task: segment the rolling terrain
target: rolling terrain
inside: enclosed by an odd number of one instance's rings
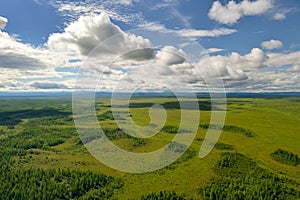
[[[6,194],[6,199],[159,199],[169,199],[173,197],[177,199],[252,199],[296,199],[300,197],[300,139],[300,100],[298,96],[284,97],[253,97],[249,95],[241,98],[235,97],[228,97],[227,102],[226,119],[220,139],[212,151],[205,158],[201,159],[197,156],[208,128],[218,128],[209,126],[211,111],[209,98],[199,96],[200,122],[197,134],[191,146],[177,161],[165,168],[150,173],[138,174],[132,174],[118,171],[110,168],[95,159],[85,148],[77,133],[72,116],[72,106],[70,97],[0,97],[0,145],[1,158],[0,179],[2,183],[0,187],[0,194]],[[131,99],[130,113],[135,123],[142,126],[147,125],[150,121],[148,114],[149,109],[154,103],[160,104],[166,108],[168,116],[165,126],[158,134],[153,137],[145,139],[135,138],[124,133],[115,123],[110,108],[110,99],[106,97],[96,97],[97,120],[110,140],[118,146],[128,151],[137,152],[151,152],[168,144],[177,132],[180,121],[180,107],[176,99],[172,97],[159,97],[151,96],[145,97],[141,95]]]

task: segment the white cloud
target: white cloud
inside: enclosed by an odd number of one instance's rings
[[[70,72],[56,72],[54,68],[79,67],[86,56],[99,42],[104,41],[113,34],[120,34],[115,43],[108,42],[107,47],[98,52],[115,55],[126,50],[139,48],[143,49],[126,54],[120,58],[120,62],[111,67],[106,66],[98,69],[103,75],[101,87],[107,90],[114,89],[119,80],[126,76],[128,71],[138,70],[131,76],[127,77],[127,82],[131,81],[133,86],[151,89],[155,88],[162,89],[167,86],[175,88],[184,88],[197,86],[201,89],[206,86],[202,78],[192,64],[187,63],[186,58],[188,57],[182,49],[169,46],[166,46],[156,52],[151,49],[151,42],[141,37],[124,33],[119,27],[113,24],[105,14],[82,17],[69,25],[64,32],[51,35],[46,47],[34,47],[21,41],[5,32],[0,30],[0,91],[15,90],[56,90],[61,91],[73,88],[74,84],[70,78],[66,80],[65,76],[74,75]],[[300,90],[300,77],[299,73],[300,59],[300,51],[288,53],[266,53],[259,48],[255,48],[245,55],[234,52],[226,56],[216,56],[206,57],[196,64],[202,68],[202,75],[209,78],[222,77],[228,90],[242,91],[287,90]],[[186,29],[176,32],[180,35],[195,37],[204,36],[217,37],[217,32],[212,33],[207,30],[198,30]],[[152,28],[161,28],[165,31],[173,31],[154,23]],[[207,53],[223,51],[222,49],[210,48]],[[61,81],[54,82],[48,78],[60,77]],[[275,69],[286,65],[291,67],[287,69]],[[27,84],[16,78],[26,78]],[[69,62],[70,59],[79,60],[79,62]],[[127,84],[122,85],[125,89]],[[145,62],[141,64],[141,60]]]
[[[171,15],[175,17],[176,19],[180,20],[185,27],[191,27],[191,25],[189,21],[190,19],[191,18],[187,16],[182,14],[183,13],[181,13],[176,9],[171,9],[171,12],[170,10]]]
[[[133,25],[137,25],[144,22],[145,20],[142,13],[137,11],[132,5],[136,2],[139,2],[139,0],[126,0],[104,1],[79,1],[66,0],[62,1],[50,1],[49,3],[56,8],[59,13],[66,18],[67,21],[71,22],[77,19],[82,16],[93,15],[97,15],[103,12],[107,13],[111,19],[124,22],[125,23]]]
[[[225,50],[224,49],[216,48],[208,48],[210,49],[206,49],[206,50],[208,54],[213,53],[221,52]]]
[[[158,31],[163,32],[170,31],[172,30],[168,29],[162,24],[155,22],[144,22],[138,25],[140,26],[138,27],[143,28],[154,31]]]
[[[13,68],[21,70],[32,70],[41,68],[44,64],[39,60],[35,58],[24,56],[26,55],[14,54],[11,54],[7,55],[0,55],[0,67],[5,68]]]
[[[270,50],[275,49],[279,49],[283,47],[283,43],[281,41],[277,40],[268,40],[270,41],[265,41],[261,43],[262,48]]]
[[[210,30],[192,29],[183,29],[177,30],[167,29],[163,24],[152,22],[146,22],[139,25],[142,28],[148,29],[153,31],[168,32],[170,33],[171,32],[175,33],[181,36],[194,38],[195,37],[218,37],[224,35],[229,35],[237,32],[237,30],[236,29],[222,28],[218,28]]]
[[[124,53],[126,53],[132,49],[142,49],[151,47],[150,41],[139,36],[136,36],[132,34],[128,34],[124,32],[117,26],[113,24],[110,20],[109,16],[105,13],[101,13],[100,15],[87,16],[81,17],[76,21],[72,23],[66,27],[63,33],[57,33],[51,34],[47,43],[47,46],[51,49],[58,51],[63,51],[79,53],[82,55],[87,56],[93,50],[94,50],[93,55],[97,55],[101,56],[106,55],[121,55]],[[151,57],[153,53],[152,51],[143,50],[139,51],[136,51],[129,54],[126,54],[127,58],[133,58],[141,59],[143,55],[145,59]],[[102,42],[102,49],[94,48]],[[106,39],[111,38],[109,41]]]
[[[266,92],[279,91],[287,91],[285,92],[294,91],[299,91],[300,87],[300,79],[299,73],[290,72],[282,70],[276,71],[269,71],[261,73],[257,72],[252,72],[248,75],[252,78],[245,84],[247,84],[245,88],[250,91],[256,91],[260,92],[262,91]]]
[[[272,53],[268,54],[269,59],[266,61],[266,65],[270,67],[278,67],[288,65],[300,65],[300,51],[294,51],[296,52],[286,53]]]
[[[242,60],[241,56],[236,53],[232,53],[232,55],[228,56],[219,56],[205,57],[202,59],[200,61],[197,65],[200,66],[201,73],[205,76],[205,77],[210,78],[222,77],[224,80],[229,81],[245,80],[248,78],[247,76],[240,65],[242,61]]]
[[[223,56],[219,55],[210,57],[211,62],[215,65],[220,72],[222,76],[226,76],[231,75],[233,76],[229,78],[233,78],[240,74],[239,78],[243,77],[244,79],[245,77],[243,73],[242,75],[242,71],[253,70],[266,67],[265,63],[268,59],[268,55],[264,53],[261,49],[257,48],[253,48],[248,54],[243,55],[237,54],[239,53],[233,52],[227,56]],[[212,66],[208,66],[209,69]],[[202,65],[205,66],[205,64]]]
[[[283,66],[281,65],[274,66],[273,63],[277,62],[272,60],[272,55],[264,53],[261,49],[257,48],[253,48],[248,54],[242,55],[236,52],[233,52],[229,55],[223,56],[219,55],[208,57],[203,57],[198,64],[201,68],[202,74],[206,77],[218,77],[220,76],[224,79],[226,87],[230,89],[250,87],[251,82],[256,80],[258,77],[265,76],[263,73],[257,70],[262,69]],[[294,61],[289,58],[287,62],[291,63]],[[292,56],[296,58],[296,55]],[[283,79],[286,77],[282,77]],[[286,56],[283,57],[287,58]]]
[[[178,33],[183,36],[190,37],[216,37],[224,35],[229,35],[237,32],[238,31],[234,29],[224,28],[216,28],[218,29],[208,30],[204,30],[186,29],[178,30]]]
[[[238,6],[234,1],[230,1],[226,6],[223,6],[219,1],[215,1],[212,6],[210,10],[209,11],[209,15],[208,13],[209,18],[217,21],[220,23],[227,24],[231,24],[235,23],[240,19],[242,15]]]
[[[239,3],[234,2],[236,1],[230,0],[227,5],[222,5],[219,1],[215,1],[210,9],[208,14],[209,18],[214,20],[220,23],[230,25],[235,23],[241,18],[245,16],[251,16],[260,15],[265,13],[274,7],[274,0],[258,0],[254,1],[244,0]]]
[[[273,19],[278,20],[284,20],[286,17],[285,13],[276,13],[273,17]]]
[[[30,84],[30,86],[38,89],[43,89],[47,90],[52,89],[71,89],[68,86],[62,83],[44,82],[46,81],[42,82],[34,82]]]
[[[65,29],[63,33],[54,33],[50,35],[47,44],[48,47],[54,50],[69,51],[79,51],[82,55],[87,55],[100,43],[113,35],[120,34],[121,30],[115,25],[111,23],[109,17],[105,13],[101,13],[103,14],[92,16],[87,16],[81,17],[77,20],[73,22],[68,26]]]
[[[0,30],[0,77],[5,77],[8,79],[13,79],[20,78],[24,79],[45,78],[49,78],[67,76],[74,75],[74,73],[68,72],[58,72],[54,69],[60,67],[68,67],[70,64],[70,67],[79,67],[74,65],[77,63],[70,63],[69,61],[72,57],[65,53],[61,53],[55,52],[43,47],[35,47],[29,44],[24,43],[15,36],[12,36],[5,32]]]
[[[5,91],[12,88],[17,88],[21,86],[22,84],[19,82],[15,80],[8,79],[0,76],[0,91]]]
[[[117,3],[124,5],[130,5],[134,2],[131,0],[120,0],[118,1],[114,1]]]
[[[300,10],[296,7],[291,7],[293,8],[285,9],[281,9],[279,10],[272,16],[274,20],[282,20],[286,19],[286,15],[289,13],[293,12],[297,12]]]
[[[4,17],[0,16],[0,30],[4,29],[6,26],[8,22],[8,19]]]
[[[11,36],[8,33],[0,31],[0,67],[5,68],[13,68],[23,70],[28,70],[32,69],[45,68],[47,67],[47,63],[50,63],[49,57],[48,57],[45,52],[45,55],[43,50],[39,49],[37,49],[27,44],[25,44],[21,43],[18,39]]]
[[[187,56],[183,50],[179,49],[179,50],[172,46],[166,46],[162,48],[156,55],[157,62],[162,64],[165,65],[172,65],[181,64],[186,60]]]
[[[244,66],[242,67],[247,68],[261,68],[265,67],[265,63],[263,62],[267,61],[268,57],[261,49],[257,48],[253,48],[250,53],[245,55],[243,58]]]
[[[298,65],[294,65],[290,68],[286,71],[293,72],[300,72],[300,64]]]
[[[105,12],[111,19],[124,22],[134,26],[141,27],[147,27],[152,29],[165,29],[164,25],[154,22],[149,22],[146,20],[141,12],[138,12],[130,7],[138,0],[127,0],[109,1],[77,2],[67,0],[65,1],[54,1],[56,2],[51,4],[58,9],[58,10],[62,15],[68,18],[72,21],[76,20],[82,16],[98,15],[101,13]],[[181,31],[185,35],[189,35],[189,37],[217,37],[223,35],[228,35],[237,32],[236,30],[232,29],[222,28],[211,30],[197,30],[189,29]],[[189,17],[181,14],[175,7],[181,3],[177,0],[165,0],[162,2],[157,4],[155,9],[159,9],[165,7],[171,7],[169,14],[181,21],[186,27],[190,27]]]
[[[202,73],[207,77],[216,77],[219,75],[215,72],[219,71],[225,82],[226,91],[236,91],[245,92],[249,91],[253,92],[282,91],[299,91],[300,87],[300,51],[288,53],[265,53],[260,49],[254,47],[248,54],[242,55],[234,52],[227,56],[212,56],[209,58],[201,60],[200,66],[203,66]],[[282,69],[281,66],[292,66],[286,69]]]
[[[158,3],[152,7],[151,8],[152,10],[156,10],[169,7],[174,7],[176,6],[181,2],[177,0],[162,0],[162,1]]]

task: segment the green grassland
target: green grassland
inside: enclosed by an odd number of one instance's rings
[[[190,148],[177,161],[165,168],[150,173],[140,174],[133,174],[117,171],[106,166],[90,155],[79,138],[73,121],[71,99],[67,97],[47,98],[0,98],[0,150],[1,156],[0,193],[7,194],[7,199],[149,199],[260,199],[298,199],[300,194],[300,142],[300,98],[296,97],[274,98],[227,98],[226,120],[220,139],[213,150],[204,159],[199,159],[198,154],[208,128],[217,129],[221,127],[208,126],[211,114],[210,99],[206,98],[199,98],[200,115],[201,119],[196,137]],[[110,108],[110,99],[98,97],[96,101],[97,116],[99,123],[110,140],[121,148],[134,152],[150,152],[158,149],[169,143],[175,135],[178,129],[180,121],[180,106],[176,99],[171,97],[138,97],[131,99],[130,114],[135,123],[141,126],[149,125],[150,119],[148,115],[149,109],[153,104],[160,104],[166,108],[168,117],[164,128],[155,137],[144,139],[139,139],[128,135],[118,128],[114,121]]]

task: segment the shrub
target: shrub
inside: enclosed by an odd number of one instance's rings
[[[221,150],[230,150],[234,149],[234,146],[229,144],[220,143],[216,143],[215,146],[216,149]]]
[[[281,149],[277,149],[279,150],[274,151],[271,155],[273,159],[281,163],[294,166],[298,165],[300,163],[300,159],[299,159],[298,155],[292,153]]]
[[[178,127],[173,126],[169,125],[167,126],[165,126],[162,128],[162,132],[163,131],[167,133],[173,133],[174,134],[178,132]]]
[[[240,133],[248,137],[254,137],[254,133],[251,130],[247,129],[246,129],[242,127],[231,125],[224,125],[222,128],[220,125],[214,124],[201,124],[199,127],[203,129],[208,129],[221,130],[234,133]]]

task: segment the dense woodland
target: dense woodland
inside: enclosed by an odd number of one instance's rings
[[[113,191],[122,187],[122,181],[116,179],[112,177],[97,173],[93,173],[89,171],[67,170],[64,169],[50,170],[35,169],[21,170],[12,169],[10,165],[14,163],[10,163],[9,158],[6,157],[1,159],[1,174],[0,179],[1,183],[0,187],[1,199],[78,199],[104,199],[112,197]]]

